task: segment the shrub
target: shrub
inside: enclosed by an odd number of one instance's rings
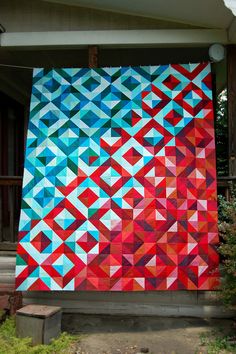
[[[72,336],[66,333],[62,333],[59,338],[52,340],[51,344],[47,345],[40,345],[32,346],[31,339],[29,338],[16,338],[15,317],[9,317],[0,327],[0,353],[3,354],[64,354],[75,353],[75,343],[80,338],[77,336]]]
[[[219,196],[219,234],[222,239],[222,241],[219,247],[219,252],[222,256],[222,273],[221,292],[220,296],[222,299],[225,305],[230,306],[235,305],[236,301],[236,194],[235,190],[233,190],[231,201],[227,201],[221,196]]]

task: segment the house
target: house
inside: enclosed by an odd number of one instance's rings
[[[32,77],[32,67],[80,67],[144,65],[171,63],[189,63],[209,60],[209,47],[216,42],[226,46],[227,58],[212,65],[215,94],[228,86],[229,138],[229,175],[232,180],[236,174],[236,150],[235,129],[236,101],[236,38],[235,1],[231,0],[183,0],[135,1],[135,6],[132,1],[82,0],[21,0],[2,0],[0,6],[0,170],[0,290],[5,291],[13,287],[15,255],[20,204],[20,195],[22,180],[25,139],[28,119]],[[94,293],[90,292],[72,293],[44,293],[32,292],[23,294],[24,303],[48,303],[62,306],[68,312],[159,315],[226,316],[216,302],[214,294],[207,292],[183,292],[149,292],[132,294],[126,293]]]

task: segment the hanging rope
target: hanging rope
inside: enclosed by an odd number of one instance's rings
[[[1,64],[0,62],[0,67],[8,67],[22,69],[28,69],[33,70],[34,68],[35,67],[23,66],[15,65],[5,64]]]

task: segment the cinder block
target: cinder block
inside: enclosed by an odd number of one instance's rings
[[[17,311],[16,316],[16,331],[18,337],[32,337],[32,344],[50,344],[51,339],[55,338],[59,336],[61,332],[61,307],[52,306],[34,305],[28,305]]]

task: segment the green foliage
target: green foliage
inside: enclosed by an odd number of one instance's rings
[[[216,120],[215,124],[216,142],[216,152],[217,172],[218,176],[228,176],[228,129],[227,106],[227,92],[225,88],[217,97],[216,106]]]
[[[9,317],[0,327],[0,353],[3,354],[64,354],[75,353],[74,346],[75,342],[78,341],[79,337],[70,335],[66,333],[62,333],[59,338],[52,340],[51,345],[40,345],[32,346],[30,338],[16,338],[15,317]]]
[[[221,286],[221,290],[220,296],[225,304],[226,306],[235,305],[236,301],[236,196],[235,191],[232,194],[232,198],[230,201],[226,201],[222,196],[219,196],[219,231],[222,241],[219,247],[219,251],[223,258],[223,274],[223,278]]]
[[[231,344],[231,337],[227,335],[222,335],[222,332],[216,331],[211,331],[213,332],[204,333],[200,336],[201,344],[201,345],[206,347],[206,352],[204,350],[204,353],[210,354],[229,353],[236,353],[236,348],[235,344]]]

